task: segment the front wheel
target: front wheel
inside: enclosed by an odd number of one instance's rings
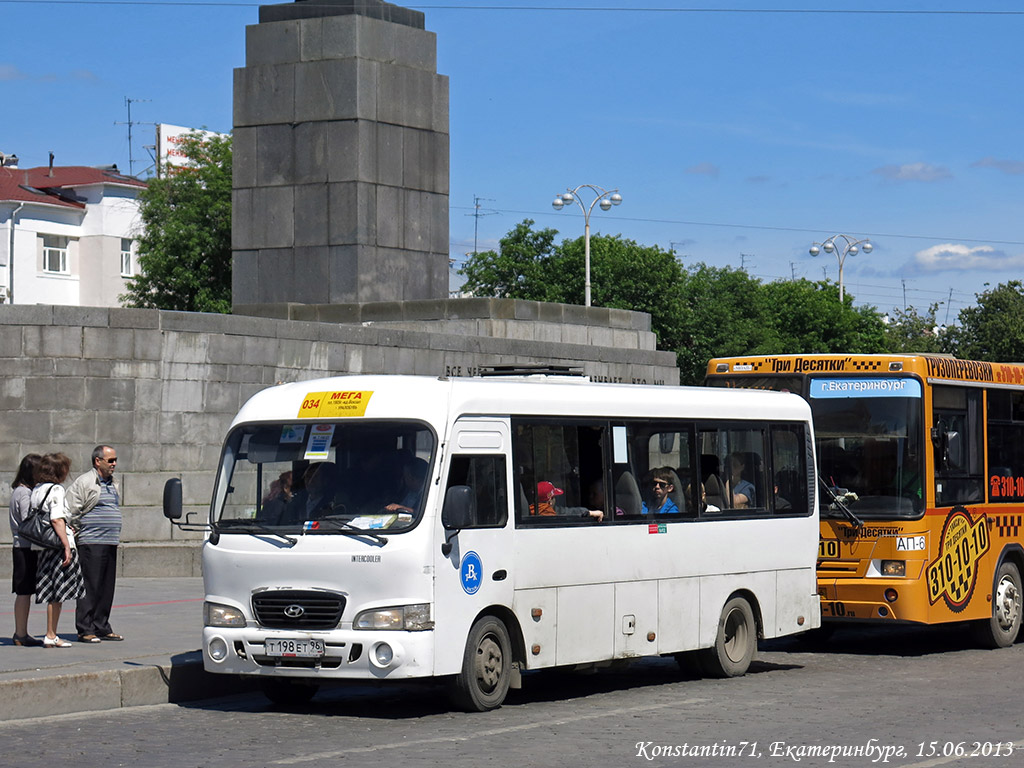
[[[757,646],[757,629],[752,610],[747,600],[741,597],[734,597],[727,602],[720,618],[714,646],[699,651],[699,658],[703,669],[709,676],[722,678],[741,676],[746,673],[755,655]]]
[[[992,601],[992,614],[990,618],[979,622],[974,626],[980,643],[989,648],[1002,648],[1011,646],[1015,641],[1021,626],[1023,597],[1020,572],[1015,564],[1005,560],[997,570]]]
[[[486,616],[478,620],[473,626],[468,637],[461,671],[451,683],[450,694],[454,704],[465,711],[478,712],[487,711],[499,707],[505,699],[510,684],[512,659],[511,643],[505,623],[494,617]]]

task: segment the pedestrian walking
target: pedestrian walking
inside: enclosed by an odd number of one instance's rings
[[[117,554],[122,524],[120,505],[120,490],[114,478],[117,456],[115,449],[107,445],[99,445],[92,452],[92,469],[77,478],[68,489],[67,506],[72,525],[75,529],[79,556],[85,585],[85,595],[78,600],[76,614],[76,626],[79,642],[96,643],[102,640],[119,641],[124,638],[113,631],[109,622],[115,590]]]

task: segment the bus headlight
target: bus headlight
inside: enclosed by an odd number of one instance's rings
[[[353,622],[353,628],[363,630],[395,630],[418,631],[433,629],[433,623],[430,619],[430,604],[414,604],[412,605],[375,609],[364,611],[357,615]]]
[[[880,570],[883,576],[905,577],[906,573],[906,562],[903,560],[882,560]]]
[[[204,626],[217,627],[246,627],[246,622],[245,617],[241,610],[227,605],[208,602],[204,602]]]

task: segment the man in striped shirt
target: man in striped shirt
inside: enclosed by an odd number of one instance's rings
[[[74,529],[85,586],[85,596],[77,600],[76,623],[79,642],[97,643],[102,640],[119,641],[124,638],[112,630],[109,619],[114,597],[118,546],[122,524],[119,488],[113,476],[117,461],[116,451],[111,446],[101,445],[95,448],[92,454],[93,469],[78,477],[69,488],[66,495],[68,510]]]

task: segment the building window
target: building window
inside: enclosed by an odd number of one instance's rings
[[[121,238],[121,277],[133,277],[132,258],[132,238]]]
[[[43,243],[43,271],[51,273],[68,274],[68,248],[69,240],[68,236],[42,235]]]

